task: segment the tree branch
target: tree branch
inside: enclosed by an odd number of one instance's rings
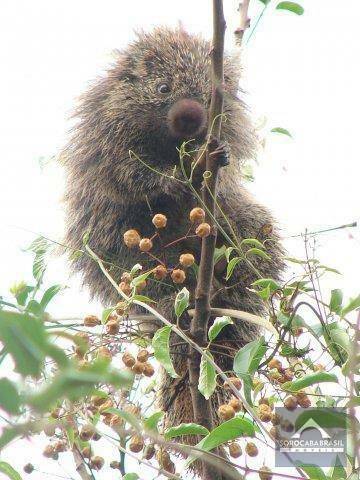
[[[235,42],[237,46],[241,46],[244,34],[247,28],[249,28],[250,24],[250,20],[248,16],[248,12],[249,8],[250,0],[243,0],[241,4],[240,2],[239,9],[240,16],[239,21],[239,25],[234,32],[235,38]]]
[[[211,312],[210,299],[214,266],[214,256],[217,234],[213,219],[215,215],[216,203],[215,204],[218,172],[220,167],[219,160],[216,150],[219,146],[223,106],[223,62],[224,40],[226,25],[223,10],[223,0],[213,0],[213,38],[211,54],[212,58],[212,93],[209,116],[208,140],[206,154],[206,171],[204,175],[203,198],[207,213],[206,220],[211,226],[211,234],[202,240],[201,254],[198,281],[195,293],[195,311],[190,327],[190,336],[200,348],[206,345],[208,325]],[[195,422],[204,426],[211,431],[214,427],[213,413],[211,400],[207,400],[198,390],[201,354],[192,347],[188,362],[189,368],[190,388]],[[201,460],[201,479],[206,480],[222,480],[242,477],[233,469],[227,473],[221,473],[221,469],[215,469],[213,465],[209,465],[206,461]]]

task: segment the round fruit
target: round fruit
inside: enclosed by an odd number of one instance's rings
[[[153,216],[152,222],[157,229],[165,228],[167,223],[167,218],[165,215],[161,214],[157,214]]]
[[[195,223],[199,223],[204,222],[205,218],[205,212],[202,208],[198,207],[194,207],[190,212],[190,213],[189,217],[191,222]]]
[[[210,235],[211,229],[210,225],[207,223],[201,223],[196,229],[195,234],[196,232],[196,235],[202,238],[204,238]]]
[[[127,231],[126,231],[123,236],[124,242],[125,243],[127,247],[132,248],[140,244],[141,238],[139,234],[136,230],[132,229]]]

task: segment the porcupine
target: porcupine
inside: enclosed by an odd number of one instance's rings
[[[134,228],[144,237],[152,237],[154,230],[151,220],[153,213],[163,213],[168,219],[167,227],[161,231],[162,246],[183,236],[189,227],[189,211],[200,203],[187,186],[170,178],[179,162],[179,147],[185,141],[191,140],[191,148],[196,150],[206,139],[208,110],[211,94],[211,76],[210,43],[198,36],[190,35],[181,28],[175,30],[159,27],[150,33],[139,33],[136,40],[124,50],[115,53],[115,60],[104,76],[96,80],[81,98],[75,114],[78,119],[71,138],[61,155],[66,171],[65,203],[67,214],[65,244],[76,249],[81,248],[84,231],[91,231],[89,245],[100,257],[129,271],[139,260],[145,269],[155,266],[154,261],[135,249],[128,249],[123,242],[123,233]],[[238,57],[224,56],[224,120],[221,135],[229,150],[229,165],[221,169],[219,176],[218,202],[239,239],[252,238],[265,241],[269,260],[256,257],[252,261],[261,276],[278,279],[283,268],[282,251],[276,226],[268,209],[254,200],[241,183],[241,167],[244,160],[255,158],[257,142],[238,83],[240,75]],[[181,345],[178,337],[171,340],[177,353],[171,356],[180,378],[174,380],[164,373],[159,393],[159,405],[166,413],[166,425],[175,425],[194,421],[187,371],[187,346]],[[237,309],[256,314],[264,312],[261,299],[248,288],[257,277],[246,262],[241,262],[229,281],[225,281],[225,272],[218,268],[215,273],[216,291],[212,300],[212,307]],[[258,336],[258,328],[252,324],[238,320],[223,329],[216,341],[218,350],[214,352],[214,360],[226,371],[232,370],[232,361],[224,352],[233,352]],[[72,261],[73,270],[81,272],[85,287],[106,305],[115,304],[120,298],[92,258],[81,256]],[[156,309],[174,322],[174,287],[149,280],[145,294],[157,301]],[[198,263],[200,255],[200,241],[192,237],[166,249],[167,266],[176,266],[181,253],[192,252]],[[224,402],[225,389],[219,389],[212,397],[214,418],[219,404]],[[185,285],[193,296],[196,282],[194,276],[188,275]],[[161,257],[161,245],[155,241],[151,254]],[[180,327],[186,329],[190,322],[185,314]],[[219,247],[226,243],[220,230],[217,242]],[[115,280],[120,282],[121,270],[113,270]],[[223,228],[229,233],[228,224],[220,218]]]

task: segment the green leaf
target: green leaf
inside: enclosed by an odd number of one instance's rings
[[[166,326],[156,331],[152,340],[152,346],[154,350],[154,356],[172,378],[177,378],[179,377],[175,370],[170,356],[169,349],[169,342],[171,331],[171,326]]]
[[[248,239],[243,239],[241,242],[241,246],[244,245],[251,245],[257,248],[261,249],[265,249],[265,247],[262,242],[254,238],[246,238]]]
[[[228,263],[230,259],[230,256],[232,252],[235,249],[232,247],[228,247],[225,252],[225,256]]]
[[[19,474],[11,465],[6,462],[2,461],[0,461],[0,472],[4,473],[6,476],[12,480],[22,480],[21,476]]]
[[[204,451],[209,452],[218,446],[242,436],[249,436],[253,437],[255,434],[255,428],[252,421],[248,419],[239,417],[235,417],[223,423],[214,429],[195,446]],[[186,463],[186,468],[195,460],[195,456],[191,456]]]
[[[116,415],[122,418],[137,431],[141,431],[141,426],[136,416],[128,412],[111,407],[105,410],[106,413],[110,413],[114,415]]]
[[[175,305],[174,305],[176,317],[179,318],[188,307],[189,305],[189,295],[190,295],[188,290],[185,286],[177,295],[175,301]]]
[[[153,270],[150,270],[132,279],[131,284],[132,287],[136,287],[143,282],[151,275],[152,271]]]
[[[298,15],[303,15],[304,11],[304,9],[302,6],[295,2],[287,1],[282,1],[284,2],[280,2],[276,7],[276,9],[281,10],[285,10],[289,11]]]
[[[250,248],[245,254],[246,256],[251,255],[259,256],[264,259],[270,260],[271,258],[269,255],[262,250],[258,248]]]
[[[234,269],[241,259],[240,257],[233,257],[229,262],[227,266],[226,280],[229,280],[233,273]]]
[[[209,435],[209,430],[201,425],[193,423],[183,423],[175,427],[172,427],[166,430],[164,434],[166,440],[177,437],[181,436],[190,435]]]
[[[144,428],[146,430],[151,430],[157,432],[158,430],[158,424],[164,415],[164,411],[158,411],[160,412],[156,412],[149,417],[143,422]]]
[[[123,478],[123,480],[139,480],[140,478],[137,473],[126,473]]]
[[[0,339],[3,344],[12,357],[15,363],[15,370],[23,376],[30,375],[38,376],[43,366],[46,354],[49,348],[48,338],[43,323],[38,319],[26,314],[22,314],[2,310],[0,313]]]
[[[50,242],[46,239],[44,237],[40,236],[33,241],[30,246],[27,250],[35,253],[35,256],[33,264],[33,276],[39,285],[41,283],[44,273],[46,269],[46,265],[45,261],[46,259],[46,255],[50,247]]]
[[[349,313],[354,310],[360,307],[360,293],[356,298],[350,299],[349,303],[343,308],[341,312],[341,316],[344,317]]]
[[[234,359],[233,369],[236,374],[243,382],[245,398],[251,406],[252,404],[251,392],[252,386],[252,378],[260,363],[266,351],[266,346],[264,337],[260,337],[259,339],[250,342],[238,351]]]
[[[203,396],[208,400],[216,388],[216,373],[215,369],[211,363],[202,355],[200,366],[200,370],[199,381],[198,389]],[[211,352],[207,352],[208,355],[212,357],[210,353]]]
[[[329,480],[327,476],[325,474],[322,469],[315,465],[304,465],[299,461],[295,461],[295,464],[301,468],[309,477],[309,480]]]
[[[225,326],[229,325],[234,323],[232,319],[228,316],[224,316],[220,317],[216,317],[214,321],[214,322],[209,329],[208,334],[209,340],[212,341],[214,340]]]
[[[101,323],[105,325],[109,318],[109,317],[115,309],[117,307],[111,307],[104,309],[102,312]]]
[[[343,298],[343,294],[341,290],[339,289],[335,289],[331,291],[331,297],[329,307],[332,312],[338,313],[340,312]]]
[[[16,299],[19,305],[24,306],[25,306],[28,296],[34,289],[34,287],[26,285],[22,286],[24,287],[22,289],[20,284],[17,286],[21,288],[18,288],[14,294]]]
[[[340,327],[337,321],[335,321],[327,326],[327,330],[323,329],[322,333],[331,354],[337,365],[342,365],[346,362],[349,353],[351,349],[351,342],[350,338],[348,334],[344,329]]]
[[[0,378],[0,408],[11,414],[19,414],[20,410],[20,397],[15,384],[6,378]]]
[[[288,136],[291,138],[292,138],[292,136],[290,132],[288,130],[281,127],[276,127],[272,129],[271,128],[271,133],[277,133]]]
[[[281,286],[274,280],[270,278],[262,278],[258,280],[257,280],[251,284],[254,286],[258,286],[263,288],[267,288],[268,287],[270,291],[270,293],[274,293],[276,291],[281,289]]]
[[[47,307],[50,302],[60,291],[64,289],[65,288],[61,285],[54,285],[52,286],[46,290],[40,302],[40,305],[42,309],[42,311],[45,311]]]
[[[316,372],[311,374],[310,374],[298,379],[289,382],[285,382],[282,386],[282,389],[288,391],[292,392],[296,392],[302,389],[312,385],[320,383],[331,382],[338,383],[337,375],[325,372]]]
[[[40,412],[45,412],[61,398],[67,398],[72,401],[76,400],[92,393],[98,384],[108,383],[116,387],[123,387],[128,388],[132,385],[133,376],[130,372],[123,370],[114,370],[109,367],[109,362],[99,359],[80,371],[73,368],[64,371],[60,371],[54,378],[51,383],[47,385],[37,393],[28,397],[28,403]]]
[[[223,246],[219,248],[215,248],[214,255],[214,265],[215,265],[219,262],[221,258],[225,256],[227,248],[224,244]]]
[[[315,421],[321,428],[328,429],[341,429],[345,430],[351,428],[351,423],[353,419],[345,412],[336,410],[332,407],[326,408],[325,406],[320,408],[315,408],[307,409],[303,411],[297,417],[295,423],[295,430],[297,431],[300,429],[310,421]],[[358,421],[356,420],[356,421],[358,425]]]

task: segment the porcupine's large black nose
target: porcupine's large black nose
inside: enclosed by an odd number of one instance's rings
[[[187,139],[196,137],[200,133],[203,131],[206,125],[206,112],[202,105],[195,100],[189,99],[183,99],[176,102],[169,111],[167,119],[169,128],[171,133],[174,137]]]

